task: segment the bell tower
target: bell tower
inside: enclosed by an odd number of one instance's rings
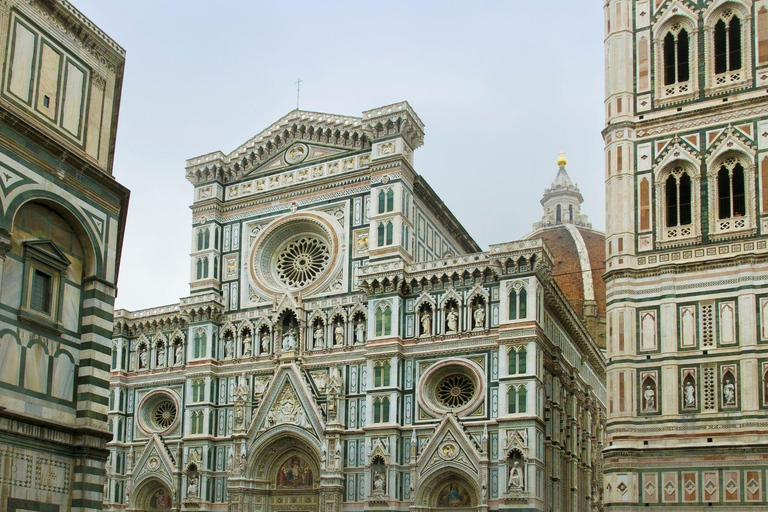
[[[671,510],[679,506],[725,508],[740,504],[766,503],[764,462],[768,449],[761,441],[768,432],[768,316],[768,149],[768,3],[764,1],[609,0],[605,2],[606,126],[603,132],[606,158],[606,241],[608,426],[603,495],[606,506],[624,511],[661,507]]]

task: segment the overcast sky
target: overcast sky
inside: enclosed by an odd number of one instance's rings
[[[568,0],[358,2],[163,1],[73,0],[73,4],[128,51],[113,172],[117,180],[132,190],[115,306],[134,310],[175,303],[188,292],[192,186],[184,177],[185,159],[217,150],[227,153],[296,107],[296,79],[302,78],[301,109],[359,117],[363,111],[407,99],[426,126],[425,145],[415,152],[415,165],[481,247],[522,237],[541,216],[540,196],[555,176],[557,153],[565,151],[569,159],[568,171],[586,199],[583,208],[596,229],[604,229],[603,150],[603,16],[601,2]]]

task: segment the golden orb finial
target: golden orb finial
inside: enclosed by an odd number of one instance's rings
[[[559,158],[557,159],[557,163],[558,167],[565,167],[568,161],[566,157],[565,156],[565,152],[560,152],[559,154]]]

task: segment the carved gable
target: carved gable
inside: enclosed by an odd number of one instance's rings
[[[322,416],[309,390],[295,365],[291,364],[280,368],[264,397],[262,404],[254,418],[250,431],[257,437],[269,430],[283,426],[290,426],[304,429],[312,433],[315,437],[319,438],[324,428]]]
[[[418,460],[418,476],[422,481],[432,472],[448,465],[462,469],[472,475],[479,476],[480,456],[477,449],[464,432],[454,415],[450,414],[445,417],[424,449]]]
[[[176,466],[175,462],[171,456],[168,448],[158,434],[154,434],[149,441],[135,465],[134,474],[136,484],[148,478],[159,478],[172,487],[173,478],[172,476]]]

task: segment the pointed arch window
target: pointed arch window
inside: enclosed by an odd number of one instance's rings
[[[556,224],[561,224],[562,222],[562,209],[561,205],[558,204],[556,207]]]
[[[203,248],[208,248],[210,244],[210,229],[207,228],[203,230],[204,234],[204,239]]]
[[[743,166],[734,159],[730,159],[719,167],[717,178],[718,208],[718,218],[722,219],[745,216],[746,212],[744,171]]]
[[[669,227],[688,225],[692,223],[692,202],[691,179],[687,172],[684,171],[680,168],[676,168],[665,181],[666,217],[666,226]]]
[[[519,290],[512,290],[509,295],[509,320],[525,319],[527,316],[527,291],[524,287]]]
[[[388,189],[386,193],[386,211],[389,212],[394,210],[394,192],[392,189]]]
[[[690,44],[688,32],[683,28],[676,24],[667,34],[664,39],[663,44],[664,74],[664,84],[669,85],[677,83],[687,82],[690,78],[689,61]]]
[[[392,316],[391,307],[388,305],[377,309],[375,315],[375,332],[376,336],[383,336],[391,334],[391,318]]]
[[[742,32],[741,21],[738,16],[727,11],[716,23],[714,29],[714,41],[715,73],[719,74],[740,69],[742,66]]]
[[[388,221],[386,223],[386,239],[385,241],[386,245],[391,245],[393,242],[393,226],[392,222]]]
[[[204,246],[203,247],[204,239],[204,234],[202,229],[197,231],[197,250],[202,250]]]

